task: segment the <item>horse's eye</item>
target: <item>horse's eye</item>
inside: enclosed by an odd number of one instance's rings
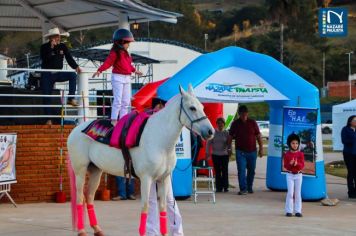
[[[192,106],[189,108],[190,110],[195,112],[196,110],[197,109],[193,106]]]

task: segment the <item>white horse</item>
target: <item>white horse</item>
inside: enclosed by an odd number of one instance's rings
[[[190,84],[187,92],[180,86],[180,93],[169,101],[164,109],[152,115],[148,120],[142,134],[139,146],[134,148],[130,149],[134,169],[141,181],[141,216],[139,230],[139,235],[144,236],[146,233],[146,223],[148,208],[148,201],[150,188],[153,181],[157,181],[158,185],[158,189],[160,214],[160,230],[162,235],[168,235],[167,228],[166,202],[168,178],[171,174],[176,164],[175,146],[183,127],[184,126],[206,139],[211,139],[214,133],[214,129],[204,113],[202,104],[198,100],[193,93],[193,89]],[[86,197],[90,225],[94,230],[94,235],[99,236],[104,235],[101,230],[97,222],[93,205],[95,193],[99,185],[102,171],[117,176],[124,176],[124,161],[123,156],[120,150],[98,142],[94,141],[85,135],[82,130],[87,127],[90,122],[85,122],[74,129],[69,136],[67,141],[69,156],[75,177],[76,195],[71,197],[76,200],[76,208],[73,213],[77,213],[77,222],[78,236],[82,236],[87,235],[84,229],[84,221],[83,204]],[[83,191],[87,171],[89,175],[88,191],[85,197]]]

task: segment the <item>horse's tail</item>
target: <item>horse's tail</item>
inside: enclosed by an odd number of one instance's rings
[[[78,219],[77,209],[76,207],[77,197],[76,181],[74,171],[68,154],[67,159],[67,164],[68,172],[70,180],[70,185],[71,201],[71,205],[72,223],[72,229],[75,230]]]

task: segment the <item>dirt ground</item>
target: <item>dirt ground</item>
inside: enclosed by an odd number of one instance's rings
[[[346,180],[339,177],[327,176],[327,187],[330,198],[338,198],[341,202],[335,207],[321,206],[320,202],[303,202],[303,218],[292,217],[288,218],[283,215],[285,192],[273,192],[265,188],[265,172],[266,158],[258,159],[255,183],[255,193],[244,196],[237,195],[237,188],[230,188],[230,192],[216,194],[217,201],[214,205],[207,196],[198,197],[198,203],[194,204],[190,199],[178,202],[183,219],[184,232],[186,236],[251,235],[340,235],[356,235],[356,200],[349,200],[347,196]],[[50,203],[40,203],[38,204],[23,204],[15,208],[10,204],[0,204],[0,236],[13,236],[32,235],[45,236],[49,235],[60,236],[77,235],[71,231],[70,208],[69,203],[62,204]],[[138,235],[138,227],[140,204],[139,200],[134,201],[108,202],[97,201],[96,206],[98,219],[107,236],[133,236]],[[230,162],[230,184],[235,185],[237,181],[234,162]],[[328,160],[335,159],[340,157],[330,156]]]

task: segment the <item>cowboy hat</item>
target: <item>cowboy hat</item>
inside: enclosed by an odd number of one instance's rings
[[[60,33],[60,31],[58,27],[53,28],[49,29],[47,34],[44,35],[45,38],[55,35],[66,36],[64,37],[69,37],[69,33],[68,32]]]

